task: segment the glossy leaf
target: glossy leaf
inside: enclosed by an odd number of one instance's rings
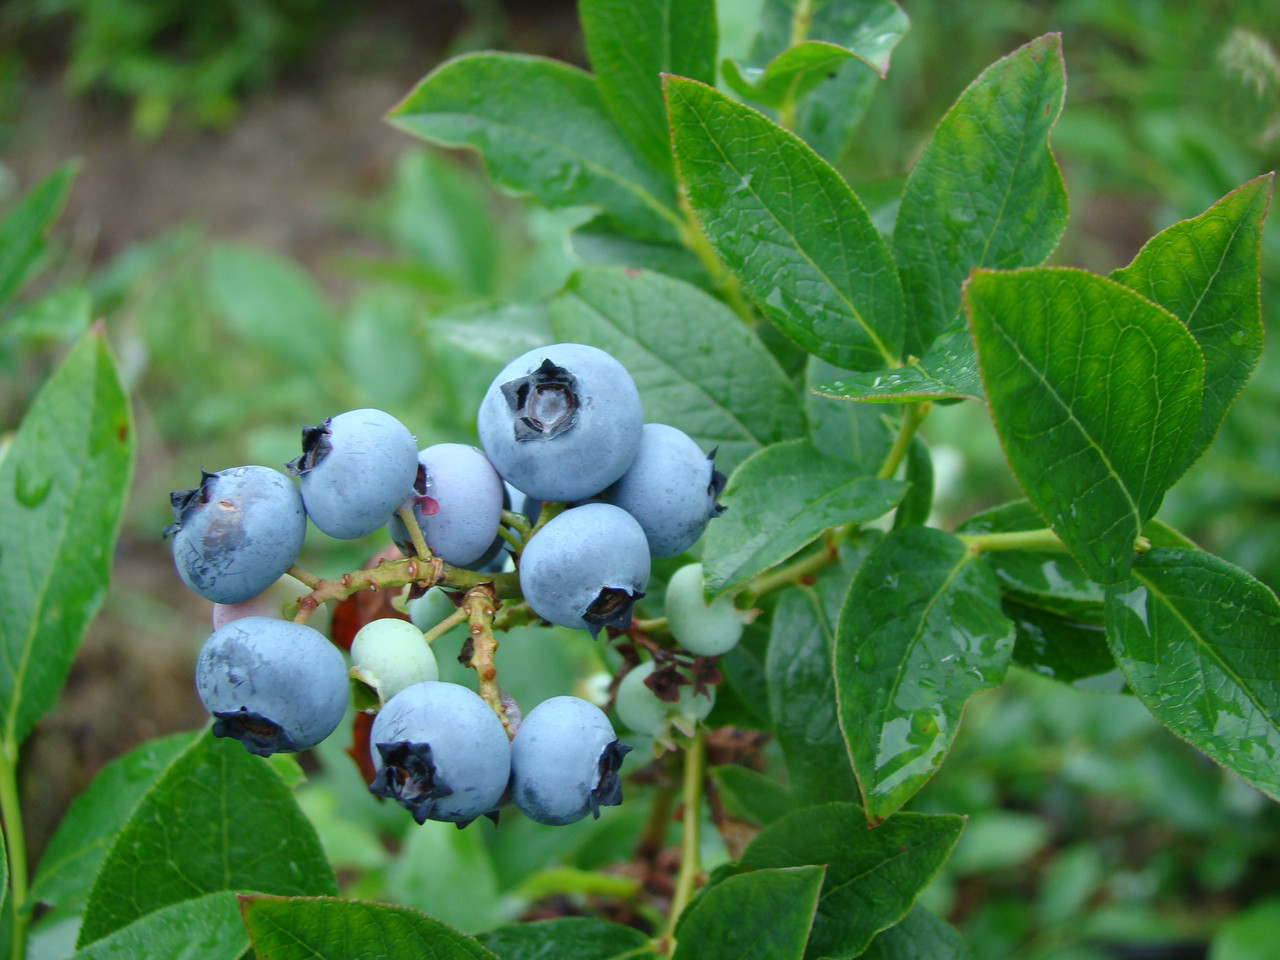
[[[507,191],[531,194],[548,207],[592,205],[601,208],[626,232],[653,239],[673,238],[677,216],[674,184],[633,148],[614,122],[593,76],[557,61],[516,54],[478,53],[451,59],[429,74],[387,118],[405,131],[446,147],[471,147],[481,154],[492,178]]]
[[[1112,273],[1111,278],[1167,309],[1187,327],[1203,352],[1205,366],[1203,402],[1195,435],[1183,463],[1188,467],[1212,442],[1226,413],[1259,361],[1263,344],[1259,279],[1262,231],[1270,201],[1274,176],[1271,172],[1236,189],[1199,216],[1171,226],[1148,241],[1130,265]]]
[[[327,897],[286,897],[249,895],[240,897],[241,911],[256,954],[263,960],[362,960],[376,956],[380,960],[499,960],[477,941],[415,910],[378,903]]]
[[[698,220],[717,253],[778,329],[807,351],[845,369],[874,370],[894,363],[901,350],[904,319],[903,299],[892,254],[859,200],[837,172],[804,142],[755,111],[700,83],[668,76],[665,87],[677,166]]]
[[[711,772],[731,815],[742,817],[761,825],[772,823],[790,812],[796,807],[795,797],[789,789],[775,780],[750,768],[735,764],[713,766]]]
[[[854,553],[845,565],[824,572],[811,587],[787,590],[780,597],[774,613],[766,663],[770,708],[774,721],[774,731],[785,758],[790,782],[799,802],[809,804],[854,800],[857,796],[857,785],[839,724],[832,666],[832,648],[840,606],[860,557]]]
[[[249,940],[235,895],[224,891],[178,902],[153,912],[76,952],[70,960],[136,960],[149,957],[163,957],[167,960],[239,960],[249,948]]]
[[[651,241],[628,237],[611,228],[607,220],[597,217],[573,232],[569,238],[573,253],[585,266],[620,266],[656,272],[698,287],[709,293],[713,292],[714,285],[706,269],[689,248],[678,242]]]
[[[862,955],[862,960],[969,960],[971,955],[963,939],[955,928],[923,907],[916,905],[899,923],[881,932]]]
[[[287,895],[336,893],[334,876],[312,826],[298,808],[291,792],[268,762],[249,754],[237,741],[215,739],[208,732],[189,745],[138,802],[102,864],[91,889],[78,942],[83,947],[162,907],[220,891],[252,890]]]
[[[961,284],[975,267],[1010,268],[1039,264],[1052,252],[1066,227],[1068,211],[1066,190],[1047,140],[1061,110],[1065,89],[1065,71],[1059,34],[1041,36],[988,67],[947,111],[910,175],[899,208],[893,243],[912,324],[906,335],[906,352],[922,357],[935,337],[960,325]]]
[[[1012,596],[1005,596],[1002,605],[1003,612],[1015,624],[1016,636],[1013,654],[1014,663],[1037,674],[1088,689],[1098,689],[1099,684],[1118,690],[1124,684],[1122,679],[1108,683],[1101,681],[1081,682],[1117,673],[1116,664],[1108,646],[1104,627],[1100,623],[1076,620]]]
[[[129,407],[101,326],[95,326],[77,342],[31,403],[0,465],[0,719],[0,737],[13,752],[57,698],[84,633],[106,596],[113,550],[132,473],[134,436]]]
[[[786,559],[817,538],[825,528],[845,523],[870,521],[885,514],[897,504],[906,490],[905,482],[853,475],[845,461],[823,456],[808,439],[799,439],[776,444],[755,454],[733,472],[720,499],[726,512],[709,526],[705,538],[705,578],[708,592],[722,593]]]
[[[80,912],[88,896],[93,880],[116,838],[140,800],[166,772],[171,764],[191,743],[195,735],[182,733],[147,741],[103,768],[88,789],[74,801],[42,855],[31,890],[31,899],[63,912]]]
[[[709,888],[682,916],[676,931],[677,944],[673,960],[799,960],[807,954],[805,949],[825,871],[822,865],[764,869],[729,877]]]
[[[615,121],[653,166],[674,176],[665,107],[662,97],[660,75],[666,73],[714,84],[717,37],[716,5],[710,0],[584,0],[579,5],[579,15],[590,61],[603,99]]]
[[[502,926],[479,935],[477,939],[489,950],[502,960],[621,960],[641,960],[655,956],[652,950],[646,948],[652,942],[650,937],[632,927],[588,917],[561,917],[553,919]]]
[[[878,932],[898,922],[947,859],[963,828],[962,816],[902,813],[874,830],[867,830],[863,810],[853,803],[835,803],[804,808],[768,826],[751,842],[733,869],[745,871],[823,863],[827,868],[805,957],[856,957]]]
[[[932,511],[934,491],[934,472],[929,448],[920,436],[915,435],[906,454],[904,479],[909,485],[907,492],[900,503],[894,518],[894,529],[923,525],[927,522]]]
[[[759,30],[751,55],[752,66],[759,67],[774,60],[796,45],[796,17],[808,15],[802,30],[803,40],[842,45],[882,76],[887,75],[892,52],[908,29],[907,17],[898,4],[889,0],[820,0],[807,4],[804,13],[799,12],[795,0],[765,0],[760,11]]]
[[[1131,688],[1156,717],[1172,731],[1273,799],[1280,799],[1280,658],[1276,654],[1275,638],[1280,634],[1280,603],[1272,591],[1244,571],[1206,552],[1158,547],[1136,559],[1128,580],[1109,589],[1106,606],[1108,642]]]
[[[552,304],[552,330],[559,339],[590,344],[607,350],[626,367],[640,391],[647,421],[665,423],[685,431],[707,452],[718,447],[716,465],[727,474],[755,450],[804,431],[801,398],[767,348],[727,307],[697,288],[655,273],[611,268],[588,268],[580,272]]]
[[[967,331],[960,330],[940,335],[919,361],[885,371],[849,374],[814,386],[814,391],[825,397],[881,403],[923,401],[950,397],[977,400],[984,399],[973,343]]]
[[[831,377],[845,373],[818,357],[810,356],[806,369],[805,407],[809,422],[809,434],[815,446],[827,456],[845,459],[850,463],[851,472],[874,476],[885,462],[894,440],[894,431],[886,422],[882,408],[819,396],[816,385],[828,381]]]
[[[955,738],[965,704],[974,694],[1002,683],[1013,651],[1014,627],[1001,611],[997,581],[956,536],[932,528],[910,527],[892,532],[860,566],[842,608],[836,631],[834,666],[840,721],[865,805],[869,825],[881,822],[915,794],[938,769]]]
[[[1012,471],[1038,511],[1045,517],[1090,578],[1104,584],[1123,580],[1133,559],[1135,540],[1179,473],[1198,421],[1204,362],[1192,336],[1172,315],[1117,283],[1077,270],[1028,269],[1004,273],[977,271],[967,285],[965,297],[991,414]]]
[[[802,99],[824,81],[846,61],[853,59],[866,63],[873,70],[878,70],[852,50],[832,43],[817,41],[807,41],[784,51],[763,70],[741,67],[731,59],[724,62],[725,80],[734,91],[746,99],[764,106],[779,108]]]
[[[26,194],[9,210],[0,224],[0,306],[12,298],[32,276],[46,250],[46,234],[65,206],[79,166],[79,161],[70,161],[57,168]]]

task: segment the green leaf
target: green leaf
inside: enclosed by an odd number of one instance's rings
[[[774,869],[764,869],[729,877],[708,889],[682,916],[676,931],[677,942],[674,960],[799,960],[807,954],[805,950],[826,868],[816,865]]]
[[[761,825],[767,825],[784,816],[795,808],[795,799],[791,790],[769,777],[750,768],[735,764],[728,764],[713,767],[711,772],[720,790],[730,814],[747,819]]]
[[[1002,684],[1012,652],[1014,628],[1001,611],[997,581],[956,536],[932,528],[910,527],[891,532],[859,568],[842,608],[836,631],[834,664],[840,720],[871,825],[877,824],[895,811],[927,782],[950,750],[967,700],[976,693]]]
[[[184,750],[139,801],[102,864],[93,884],[77,945],[89,944],[162,907],[218,891],[252,890],[285,895],[335,894],[335,880],[313,828],[298,808],[292,794],[268,762],[247,753],[238,741],[216,739],[207,732]]]
[[[905,307],[892,254],[861,203],[837,172],[804,142],[755,111],[699,83],[668,76],[665,86],[677,165],[695,213],[717,253],[775,325],[803,349],[845,369],[866,370],[895,365],[902,346]]]
[[[564,917],[555,919],[503,926],[479,935],[479,941],[502,960],[606,960],[641,959],[655,955],[648,947],[652,938],[634,928],[589,917]]]
[[[1038,268],[1002,273],[976,271],[966,286],[965,298],[991,413],[1012,471],[1029,497],[1091,579],[1106,584],[1123,580],[1133,559],[1135,540],[1180,472],[1198,420],[1204,361],[1191,335],[1171,314],[1117,283],[1081,271]]]
[[[895,507],[908,488],[903,482],[853,474],[846,461],[823,456],[808,438],[778,443],[751,456],[731,475],[720,500],[726,512],[707,528],[704,565],[707,591],[721,594],[793,555],[833,525],[874,520]]]
[[[960,934],[955,928],[923,907],[916,905],[899,923],[881,932],[862,955],[861,960],[970,960],[971,955]]]
[[[11,209],[0,223],[0,305],[11,299],[33,275],[46,249],[46,233],[64,207],[79,168],[79,161],[72,160],[60,166],[34,187]]]
[[[653,166],[674,177],[669,136],[661,88],[661,74],[672,74],[714,84],[718,33],[715,4],[707,0],[584,0],[579,5],[579,16],[591,64],[602,97],[615,121]]]
[[[836,621],[853,572],[863,557],[855,555],[845,557],[845,565],[822,572],[812,586],[784,591],[774,612],[766,665],[770,709],[774,719],[774,731],[785,758],[791,786],[802,805],[854,799],[857,795],[857,785],[838,721],[832,654]]]
[[[1275,960],[1280,955],[1275,938],[1275,931],[1280,928],[1280,898],[1273,894],[1231,917],[1224,922],[1213,938],[1207,960]]]
[[[245,342],[261,348],[293,369],[299,368],[330,369],[341,352],[337,348],[337,322],[321,291],[307,273],[291,261],[262,249],[221,243],[209,253],[208,279],[210,296],[232,328]]]
[[[835,44],[819,41],[807,41],[782,52],[762,70],[741,67],[730,59],[723,63],[726,84],[741,96],[763,106],[778,108],[801,100],[827,79],[831,73],[848,60],[856,59],[879,73],[878,69],[852,50]]]
[[[482,53],[465,55],[446,62],[427,76],[387,118],[406,132],[445,146],[474,148],[481,154],[492,178],[507,191],[531,194],[548,207],[592,205],[601,208],[626,232],[650,239],[671,239],[682,222],[676,212],[675,185],[647,160],[638,155],[611,118],[594,77],[558,61],[515,54]]]
[[[766,0],[760,11],[759,31],[751,53],[751,65],[756,68],[771,62],[796,47],[797,18],[808,18],[800,26],[803,40],[840,45],[855,55],[882,77],[887,74],[892,52],[909,27],[906,15],[896,3],[889,0],[817,0],[806,4],[803,12],[795,0]]]
[[[805,958],[856,957],[879,931],[898,923],[947,859],[963,828],[962,816],[902,813],[874,830],[867,830],[863,810],[853,803],[835,803],[804,808],[764,828],[745,850],[735,869],[745,871],[825,863],[827,868]]]
[[[718,447],[717,464],[726,474],[758,449],[804,431],[801,397],[766,347],[726,306],[693,286],[654,273],[614,268],[588,268],[580,271],[551,306],[552,330],[559,339],[585,343],[607,350],[629,370],[641,395],[647,421],[665,423],[685,431],[706,451]]]
[[[608,222],[602,218],[596,218],[573,232],[569,239],[574,254],[585,266],[623,266],[656,272],[712,292],[714,288],[706,269],[689,248],[678,242],[649,241],[628,237],[610,228]]]
[[[13,752],[56,700],[86,628],[105,598],[115,542],[132,473],[134,437],[128,401],[123,391],[101,326],[95,326],[79,340],[31,403],[0,465],[0,716],[3,720],[2,741]]]
[[[435,918],[468,933],[490,928],[509,917],[501,908],[492,858],[480,832],[475,830],[458,830],[453,823],[428,822],[411,831],[400,853],[386,872],[384,899],[429,913]]]
[[[1173,732],[1273,799],[1280,799],[1280,663],[1274,640],[1280,633],[1280,602],[1266,586],[1231,564],[1206,552],[1160,547],[1137,558],[1128,580],[1107,590],[1107,640],[1131,688],[1156,717]]]
[[[825,397],[878,403],[923,401],[950,397],[980,401],[984,399],[973,343],[967,331],[957,330],[939,336],[919,361],[885,371],[853,373],[813,386],[814,391]]]
[[[827,382],[831,377],[845,373],[818,357],[811,356],[807,363],[805,400],[811,439],[825,455],[849,460],[852,472],[875,475],[886,460],[894,440],[894,432],[886,422],[881,408],[838,400],[819,395],[815,384]]]
[[[1263,341],[1259,279],[1262,231],[1270,201],[1274,172],[1254,179],[1226,196],[1198,217],[1175,224],[1150,239],[1129,266],[1113,272],[1110,277],[1168,310],[1186,326],[1203,352],[1205,364],[1203,401],[1195,434],[1184,460],[1184,470],[1211,444],[1227,411],[1248,379],[1261,356]]]
[[[87,790],[74,801],[42,855],[31,890],[31,899],[63,912],[81,912],[97,872],[118,834],[142,798],[164,774],[177,756],[189,747],[195,734],[181,733],[148,741],[104,767]]]
[[[1015,624],[1016,636],[1013,654],[1014,663],[1040,675],[1088,689],[1097,689],[1097,684],[1081,682],[1115,673],[1116,664],[1108,646],[1104,627],[1096,622],[1077,620],[1011,596],[1006,596],[1002,603],[1002,611]],[[1123,686],[1122,680],[1113,686]]]
[[[908,491],[900,503],[894,518],[894,529],[923,525],[927,522],[932,511],[934,491],[934,472],[929,448],[918,434],[913,436],[907,452],[904,478],[909,485]]]
[[[961,285],[975,267],[1010,268],[1040,264],[1053,251],[1067,224],[1068,206],[1066,190],[1047,140],[1061,110],[1066,85],[1060,35],[1050,34],[1034,40],[987,68],[964,92],[945,115],[909,177],[898,212],[893,242],[911,322],[906,338],[906,352],[922,357],[935,337],[960,325]]]
[[[428,319],[427,331],[433,342],[442,342],[472,355],[504,365],[512,357],[552,342],[552,333],[545,305],[518,303],[472,303]]]
[[[375,957],[381,960],[499,960],[477,941],[417,911],[383,904],[326,897],[249,896],[240,896],[241,912],[257,955],[262,960],[363,960]]]
[[[70,960],[134,960],[145,957],[163,957],[167,960],[239,960],[249,948],[250,944],[235,895],[229,892],[221,892],[179,902],[155,911],[76,952]]]

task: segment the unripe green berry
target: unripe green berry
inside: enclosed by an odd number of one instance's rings
[[[740,640],[748,615],[734,607],[731,595],[716,598],[709,606],[703,600],[703,567],[700,562],[682,567],[673,574],[669,582],[666,597],[666,609],[669,628],[676,641],[685,649],[698,656],[718,656],[732,649]]]

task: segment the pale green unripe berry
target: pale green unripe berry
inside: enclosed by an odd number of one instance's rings
[[[703,567],[701,562],[680,567],[671,577],[666,594],[666,607],[669,629],[680,646],[697,656],[718,656],[731,650],[740,640],[749,614],[734,608],[732,596],[717,597],[709,606],[703,600]]]
[[[714,688],[709,688],[709,696],[695,695],[693,685],[680,686],[679,701],[672,703],[663,701],[645,685],[645,680],[655,669],[656,663],[649,661],[631,670],[623,679],[618,689],[615,706],[619,719],[633,732],[652,736],[660,743],[670,745],[669,734],[672,726],[688,736],[692,736],[698,723],[706,718],[714,705]]]
[[[351,677],[373,688],[383,704],[405,688],[421,682],[439,680],[438,664],[430,646],[425,642],[423,632],[410,622],[393,618],[385,618],[369,622],[357,632],[352,642],[350,653],[352,663]]]

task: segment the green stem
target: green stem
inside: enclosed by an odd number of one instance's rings
[[[702,730],[699,726],[686,752],[683,780],[683,831],[680,869],[677,878],[667,928],[664,935],[667,947],[667,956],[674,956],[676,948],[675,929],[681,914],[690,901],[701,871],[700,856],[700,835],[702,791],[705,772],[705,751]]]
[[[496,611],[496,599],[491,587],[483,585],[470,589],[464,598],[461,608],[470,623],[471,665],[477,674],[478,682],[477,692],[499,717],[509,738],[513,738],[515,733],[501,698],[501,692],[496,681],[495,655],[498,643],[493,633],[493,622]]]
[[[754,309],[743,293],[737,278],[725,265],[705,235],[683,190],[678,201],[686,219],[679,232],[681,240],[687,248],[697,256],[711,278],[713,285],[723,296],[726,302],[745,323],[754,324],[757,318]]]
[[[824,548],[803,558],[760,574],[745,585],[742,591],[754,597],[759,597],[778,589],[793,585],[835,564],[839,559],[839,541],[838,530],[828,530],[829,535],[824,542]]]
[[[1044,528],[1028,531],[976,534],[962,534],[958,536],[974,555],[987,551],[1020,550],[1047,552],[1067,552],[1067,547],[1052,529]]]
[[[25,838],[16,777],[18,754],[17,747],[7,739],[0,748],[0,815],[3,819],[3,829],[8,854],[14,924],[11,954],[13,960],[23,960],[26,950],[26,935],[29,919]]]
[[[468,615],[465,607],[459,607],[451,614],[424,633],[424,641],[429,645],[454,627],[468,620]]]
[[[811,25],[813,12],[811,0],[799,0],[795,6],[791,23],[791,33],[788,46],[792,48],[806,42]],[[794,130],[797,112],[798,103],[795,92],[799,80],[792,82],[792,87],[779,110],[778,123],[787,130]]]
[[[899,431],[894,443],[877,475],[880,479],[890,479],[894,477],[919,427],[930,411],[932,404],[929,400],[924,402],[905,405]]]
[[[422,530],[412,509],[403,505],[397,509],[397,513],[407,529],[417,557],[428,561],[433,555],[425,541]]]

